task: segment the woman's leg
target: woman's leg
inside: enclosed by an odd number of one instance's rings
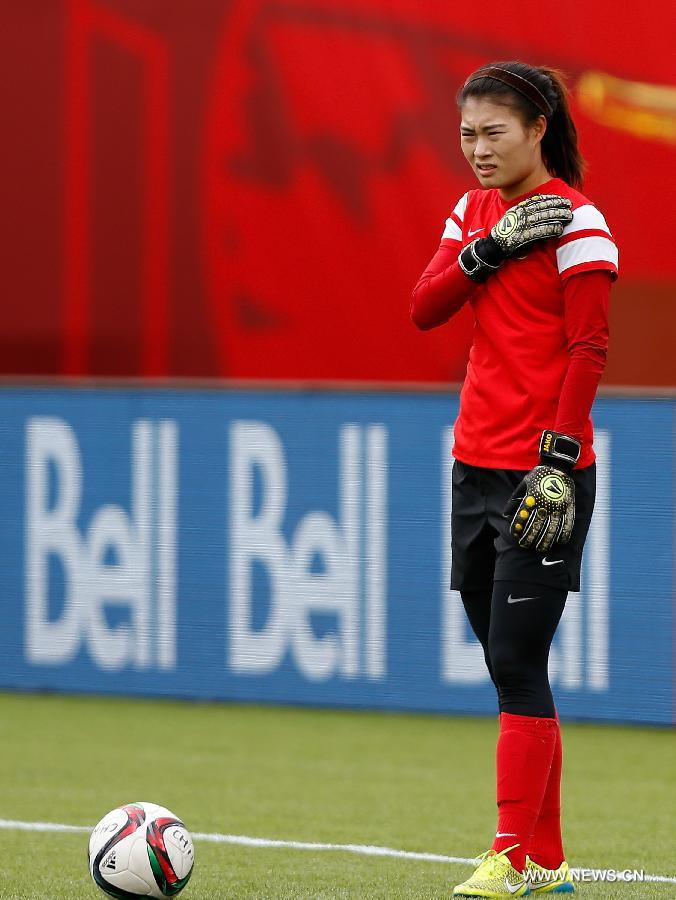
[[[495,583],[492,598],[488,642],[488,650],[500,705],[500,732],[496,754],[497,776],[498,824],[493,848],[499,852],[518,844],[508,855],[515,868],[523,871],[547,787],[555,752],[558,728],[547,670],[550,645],[565,605],[566,591],[527,582],[504,581]]]
[[[460,592],[465,611],[473,631],[483,648],[485,661],[491,678],[495,685],[488,649],[488,640],[490,621],[492,590],[463,590]]]
[[[529,850],[530,857],[538,864],[546,869],[557,870],[565,858],[562,841],[561,826],[561,796],[560,791],[562,767],[562,746],[559,722],[557,715],[556,720],[555,744],[551,768],[540,811]]]
[[[500,712],[536,717],[555,718],[555,709],[548,676],[548,662],[551,643],[565,606],[567,594],[565,590],[527,582],[501,581],[495,583],[492,595],[488,641],[488,649],[492,667],[498,689]]]

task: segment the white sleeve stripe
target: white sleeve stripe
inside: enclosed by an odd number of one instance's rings
[[[618,262],[618,250],[613,241],[607,238],[595,236],[583,238],[567,243],[556,250],[558,270],[560,274],[573,266],[591,262],[609,262],[617,268]]]
[[[461,242],[462,240],[462,234],[461,230],[457,224],[451,217],[446,220],[446,226],[441,239],[449,239]]]
[[[611,234],[604,217],[597,208],[590,204],[586,204],[574,210],[572,221],[563,229],[563,237],[576,231],[590,229],[601,230]]]
[[[458,217],[461,222],[463,221],[468,199],[468,192],[463,195],[463,196],[458,202],[453,210],[454,214]]]

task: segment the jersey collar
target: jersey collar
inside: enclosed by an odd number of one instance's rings
[[[554,177],[527,192],[508,201],[503,200],[500,196],[499,191],[496,191],[499,204],[505,211],[522,201],[536,194],[557,193],[557,189],[561,182],[559,178]]]

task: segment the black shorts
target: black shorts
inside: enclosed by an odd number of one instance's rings
[[[452,480],[452,561],[451,588],[457,590],[492,590],[493,581],[511,581],[530,582],[570,591],[579,591],[582,553],[593,511],[596,485],[596,464],[573,472],[576,491],[575,504],[575,523],[570,543],[556,546],[548,553],[520,548],[509,533],[510,521],[502,516],[506,502],[527,472],[517,470],[478,468],[455,459]]]

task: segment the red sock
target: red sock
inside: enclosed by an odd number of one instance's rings
[[[529,854],[539,865],[549,869],[557,869],[565,857],[562,843],[561,830],[561,811],[560,788],[562,764],[562,747],[558,716],[556,722],[556,737],[552,764],[539,816],[535,828]]]
[[[499,852],[516,844],[520,845],[508,854],[511,863],[519,872],[525,869],[525,857],[529,850],[550,772],[556,737],[556,720],[504,713],[500,714],[500,734],[498,739],[496,756],[498,821],[493,849]]]

